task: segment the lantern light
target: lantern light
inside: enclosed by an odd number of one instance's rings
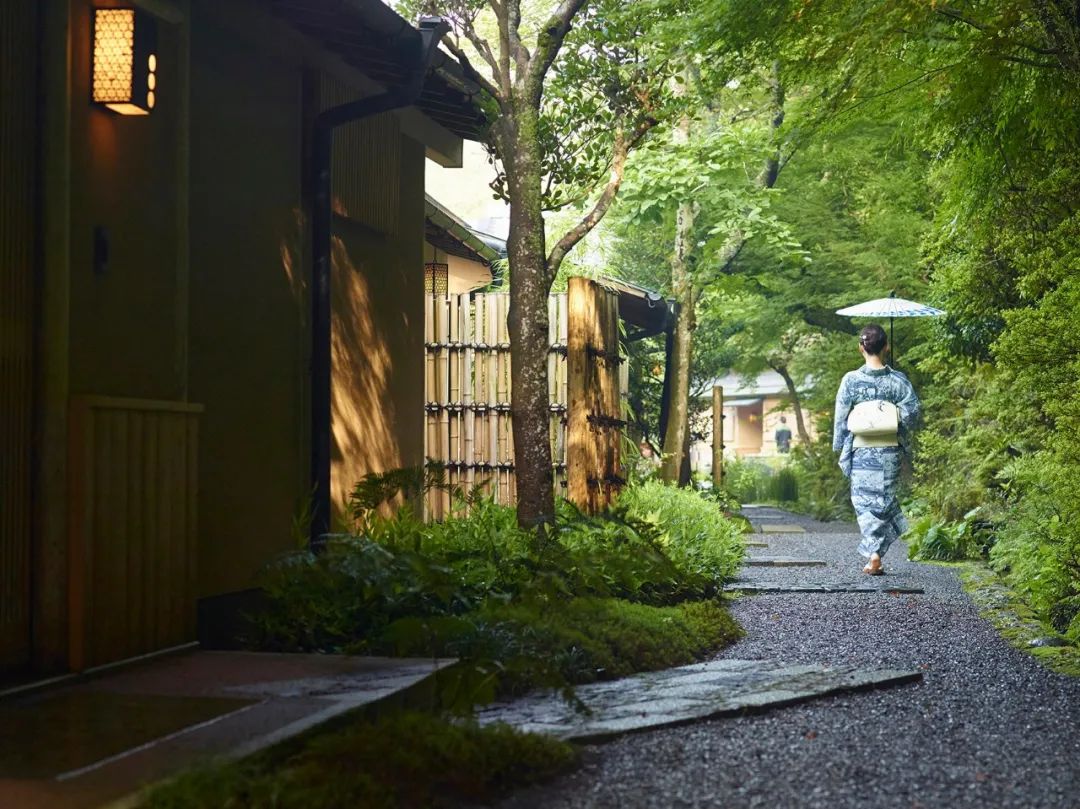
[[[426,294],[439,294],[443,295],[448,294],[448,272],[449,266],[447,263],[435,262],[429,262],[425,264],[424,282]]]
[[[94,10],[92,93],[92,101],[122,115],[147,115],[155,107],[157,90],[157,39],[156,20],[150,15],[133,8],[101,8]]]

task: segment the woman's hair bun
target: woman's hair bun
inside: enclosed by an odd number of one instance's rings
[[[859,342],[863,349],[869,354],[879,356],[885,348],[887,344],[887,337],[884,329],[879,324],[871,324],[866,326],[860,331],[859,338]]]

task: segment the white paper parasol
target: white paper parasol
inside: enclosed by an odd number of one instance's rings
[[[855,318],[889,318],[890,324],[889,343],[893,350],[893,360],[895,364],[896,353],[893,341],[893,318],[914,317],[935,317],[945,315],[944,311],[927,305],[897,297],[892,293],[889,297],[876,299],[837,310],[836,313],[843,316]]]

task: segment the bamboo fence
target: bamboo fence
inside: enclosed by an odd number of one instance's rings
[[[517,502],[511,425],[510,346],[507,324],[509,297],[504,293],[476,293],[459,295],[429,294],[426,302],[425,335],[426,355],[426,407],[425,454],[429,462],[444,465],[447,485],[469,492],[477,490],[506,505]],[[626,388],[627,374],[620,373],[617,295],[586,279],[571,279],[571,299],[579,286],[588,293],[587,322],[579,330],[589,338],[580,347],[585,374],[576,384],[589,386],[589,392],[576,398],[588,408],[580,427],[589,435],[589,439],[568,440],[568,422],[572,420],[568,346],[572,326],[568,294],[550,295],[548,374],[553,470],[557,495],[569,496],[579,471],[591,495],[570,497],[582,507],[592,509],[609,501],[618,487],[621,400]],[[427,494],[425,505],[427,517],[442,520],[451,510],[451,494],[435,489]],[[569,486],[567,468],[568,446],[584,446],[583,467],[571,466]]]

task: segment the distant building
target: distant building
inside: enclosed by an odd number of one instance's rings
[[[496,263],[506,255],[505,240],[488,234],[470,226],[428,193],[425,203],[425,292],[460,294],[484,288],[502,280]]]
[[[783,416],[792,434],[792,447],[799,443],[794,410],[791,405],[787,387],[779,372],[768,370],[749,380],[737,374],[728,374],[715,380],[713,384],[722,386],[724,394],[724,433],[725,457],[771,457],[780,455],[774,436]],[[712,444],[711,418],[703,417],[698,432],[704,438],[694,442],[691,448],[691,461],[694,471],[711,472]],[[811,419],[805,418],[807,430],[813,438],[814,432]],[[801,388],[806,388],[807,379]]]

